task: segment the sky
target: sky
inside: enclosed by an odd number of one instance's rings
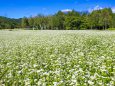
[[[65,11],[63,10],[69,10],[73,9],[77,11],[91,11],[98,8],[111,7],[114,13],[115,11],[115,0],[0,0],[0,16],[4,16],[12,18],[20,18],[26,16],[26,17],[38,15],[37,14],[51,15],[56,13],[57,11],[61,10]]]

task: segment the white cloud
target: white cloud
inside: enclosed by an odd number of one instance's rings
[[[89,12],[91,12],[95,10],[98,10],[103,9],[101,6],[97,5],[93,8],[88,9]]]
[[[73,10],[69,9],[65,9],[60,11],[64,12],[71,12]]]
[[[104,9],[98,5],[96,6],[95,6],[93,10],[97,10]]]
[[[94,10],[104,9],[100,6],[98,5],[93,8],[88,9],[89,12],[92,12]],[[115,13],[115,7],[113,7],[111,8],[113,13]]]
[[[115,7],[113,7],[112,10],[113,13],[115,13]]]

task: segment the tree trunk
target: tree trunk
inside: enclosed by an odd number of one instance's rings
[[[91,31],[92,29],[92,24],[91,26]]]
[[[103,26],[103,31],[104,29],[104,24]]]
[[[105,31],[107,28],[107,23],[105,23]]]

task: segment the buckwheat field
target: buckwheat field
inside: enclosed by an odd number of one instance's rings
[[[115,31],[83,31],[66,31],[62,30],[58,31],[46,31],[48,30],[40,31],[27,31],[23,30],[17,31],[7,31],[1,30],[0,33],[0,86],[115,86]]]

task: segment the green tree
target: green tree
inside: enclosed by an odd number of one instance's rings
[[[21,24],[22,28],[27,28],[29,26],[28,19],[29,18],[24,17],[23,19],[22,17],[22,21]]]
[[[110,26],[112,22],[112,10],[109,8],[106,8],[102,9],[102,17],[101,15],[103,24],[103,29],[107,29],[109,26],[110,28]]]
[[[115,28],[115,13],[113,13],[112,16],[112,23],[111,27],[114,28]]]
[[[35,28],[35,24],[34,19],[35,18],[32,17],[28,18],[28,22],[31,29],[32,27],[33,31]]]

